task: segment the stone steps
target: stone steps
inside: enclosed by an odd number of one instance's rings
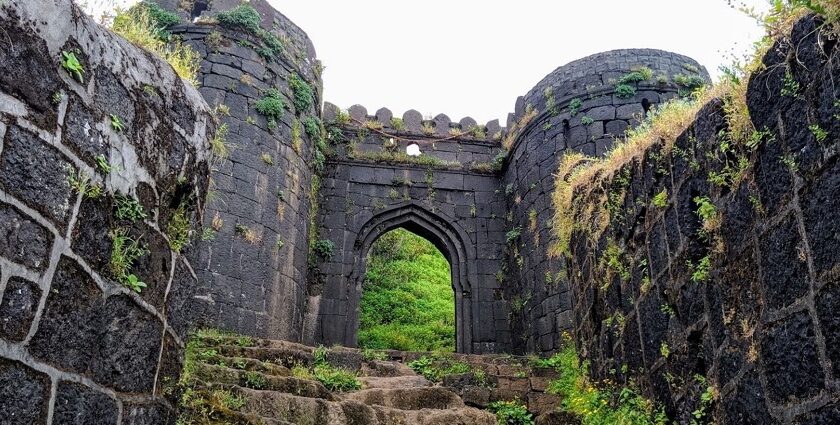
[[[517,400],[527,406],[541,424],[566,424],[565,416],[549,413],[559,405],[559,398],[545,392],[549,381],[555,377],[552,371],[531,368],[526,358],[510,356],[489,356],[391,351],[366,352],[342,347],[317,348],[284,341],[263,340],[230,336],[205,336],[192,341],[201,347],[201,357],[190,366],[194,388],[218,398],[228,397],[227,406],[208,409],[214,417],[209,423],[284,425],[291,424],[334,425],[353,424],[377,425],[406,424],[431,425],[496,425],[496,416],[485,409],[493,402]],[[312,374],[326,363],[331,370],[343,370],[355,375],[362,388],[349,392],[331,391],[327,388],[339,388],[322,376],[318,378]],[[423,357],[434,360],[436,368],[457,363],[462,373],[440,373],[432,376],[441,382],[431,382],[407,365]]]

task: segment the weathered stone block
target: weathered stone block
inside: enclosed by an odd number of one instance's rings
[[[70,213],[71,189],[67,178],[76,172],[74,166],[56,149],[47,145],[37,136],[29,131],[17,126],[10,126],[6,132],[2,154],[0,158],[0,187],[53,221],[60,229],[65,225]]]
[[[31,425],[46,424],[50,387],[50,378],[46,375],[38,372],[18,362],[0,358],[0,412],[2,412],[2,424],[7,425]]]
[[[12,277],[7,284],[0,306],[0,338],[15,342],[22,341],[28,333],[32,322],[35,316],[41,295],[41,291],[36,283],[17,277]]]
[[[0,256],[40,272],[47,267],[53,240],[52,233],[11,205],[0,202]]]
[[[53,424],[113,425],[118,423],[119,414],[116,401],[107,395],[98,392],[81,384],[61,380],[58,385],[53,416]]]
[[[824,374],[818,358],[813,326],[807,312],[799,312],[774,324],[767,330],[761,343],[761,362],[764,367],[764,373],[767,379],[767,389],[771,400],[775,403],[782,404],[794,399],[804,399],[814,395],[822,388],[824,381]]]

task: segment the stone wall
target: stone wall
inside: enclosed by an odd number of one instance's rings
[[[612,145],[615,138],[623,136],[626,129],[637,124],[651,107],[688,91],[694,76],[694,84],[708,82],[709,78],[704,68],[688,57],[668,52],[646,49],[606,51],[560,67],[547,76],[525,96],[518,99],[515,113],[509,116],[508,129],[515,133],[502,183],[507,196],[510,215],[508,229],[521,235],[507,250],[505,297],[513,307],[512,332],[519,337],[511,341],[516,352],[548,353],[560,348],[560,334],[572,326],[571,305],[568,281],[563,260],[550,258],[548,248],[552,239],[550,226],[554,211],[550,202],[559,160],[564,153],[576,151],[589,155],[603,155]],[[641,68],[647,68],[651,75],[643,81],[622,83],[622,79]],[[623,84],[636,92],[622,94],[618,87]]]
[[[196,326],[211,326],[250,335],[296,341],[300,339],[308,272],[309,223],[312,212],[313,142],[304,125],[307,119],[315,119],[320,127],[320,66],[311,43],[303,31],[263,0],[249,2],[262,16],[262,27],[283,42],[282,52],[269,55],[266,51],[267,45],[261,37],[242,28],[229,28],[211,23],[187,24],[170,29],[196,49],[202,57],[199,91],[211,106],[217,109],[222,124],[227,126],[228,157],[214,163],[203,236],[189,255],[194,260],[200,284],[199,295],[195,300]],[[206,9],[177,9],[192,3],[180,1],[172,7],[186,18],[192,13],[203,22],[209,22],[217,13],[239,6],[239,1],[215,1]],[[278,90],[285,105],[283,116],[273,124],[254,107],[272,88]],[[294,108],[294,93],[288,82],[295,74],[312,87],[314,95],[305,111]]]
[[[604,233],[573,233],[568,273],[573,297],[575,337],[584,357],[591,360],[594,377],[624,383],[634,379],[645,395],[663,403],[672,419],[687,424],[695,410],[705,411],[702,420],[720,423],[831,423],[840,417],[838,382],[840,359],[838,256],[840,165],[837,154],[840,141],[840,89],[833,80],[840,72],[837,43],[821,31],[812,17],[798,22],[790,39],[778,42],[764,58],[766,69],[751,78],[747,97],[750,117],[758,130],[766,131],[756,149],[724,142],[728,123],[721,101],[711,101],[697,115],[696,120],[670,150],[657,144],[604,180],[578,190],[573,213],[579,223],[590,223],[585,207],[608,198],[620,200]],[[746,160],[745,173],[722,184],[716,177]],[[715,401],[705,408],[701,405],[701,394],[711,387]]]
[[[189,262],[169,246],[188,241],[199,223],[208,182],[209,140],[216,129],[208,108],[195,89],[177,77],[169,65],[100,27],[67,0],[6,1],[0,5],[0,186],[0,420],[3,424],[88,423],[106,424],[161,423],[174,419],[173,407],[164,397],[177,382],[187,326],[184,306],[197,282]],[[83,74],[71,74],[62,67],[63,53],[72,53],[83,68]],[[145,248],[135,260],[120,255],[119,241]],[[136,293],[125,284],[139,280],[147,285]],[[117,267],[120,259],[126,260],[125,271]]]
[[[479,161],[486,164],[502,150],[499,142],[477,140],[473,137],[454,137],[445,141],[452,135],[423,135],[408,129],[399,133],[385,127],[381,132],[346,123],[330,126],[332,149],[325,173],[319,199],[320,242],[335,246],[331,254],[318,253],[314,258],[316,267],[310,276],[310,297],[305,336],[305,341],[355,346],[358,327],[359,304],[365,276],[365,261],[370,244],[387,231],[397,227],[403,227],[427,238],[439,248],[451,263],[456,303],[456,343],[458,351],[482,353],[503,352],[509,350],[508,311],[500,296],[500,283],[497,277],[504,247],[504,219],[506,211],[497,171],[490,169],[480,172],[471,168]],[[406,144],[419,144],[424,157],[446,162],[427,162],[404,155]],[[394,155],[385,145],[394,139]],[[325,112],[325,117],[334,118],[334,112]]]

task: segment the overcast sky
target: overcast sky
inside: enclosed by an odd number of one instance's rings
[[[425,115],[444,113],[454,120],[470,115],[481,123],[499,117],[503,126],[517,96],[523,95],[555,68],[573,60],[602,51],[623,48],[658,48],[687,55],[697,60],[715,76],[719,65],[730,62],[728,52],[745,50],[763,34],[754,21],[728,6],[725,0],[646,0],[554,1],[522,0],[515,1],[441,0],[398,2],[391,0],[321,1],[317,0],[296,1],[269,0],[274,6],[304,29],[313,41],[319,57],[326,67],[324,74],[324,99],[345,108],[357,103],[366,107],[370,113],[385,105],[399,116],[407,109],[416,109]],[[748,0],[747,4],[766,9],[766,0]]]
[[[328,1],[324,0],[267,0],[307,32],[326,68],[323,75],[326,100],[345,108],[357,103],[366,107],[371,114],[384,105],[400,116],[407,109],[416,109],[425,115],[447,114],[453,121],[469,115],[481,123],[498,117],[504,123],[508,112],[512,111],[516,97],[524,94],[555,68],[573,60],[602,51],[623,48],[658,48],[687,55],[697,60],[716,77],[718,65],[730,62],[731,52],[745,52],[763,33],[754,21],[728,6],[726,0],[663,0],[537,1],[426,0],[406,2],[383,0]],[[747,4],[765,10],[767,0],[746,0]]]

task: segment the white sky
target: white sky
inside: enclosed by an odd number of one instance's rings
[[[407,109],[416,109],[425,115],[446,114],[455,121],[469,115],[481,123],[497,118],[504,124],[517,96],[523,95],[555,68],[573,60],[598,52],[621,48],[657,48],[684,54],[698,60],[716,77],[718,65],[730,62],[731,52],[744,52],[763,34],[755,22],[729,6],[725,0],[665,0],[537,1],[426,0],[407,2],[380,0],[329,1],[325,0],[267,0],[308,33],[325,68],[324,81],[324,99],[344,108],[358,103],[366,107],[371,114],[384,105],[400,116]],[[767,0],[746,0],[745,4],[766,10]]]

